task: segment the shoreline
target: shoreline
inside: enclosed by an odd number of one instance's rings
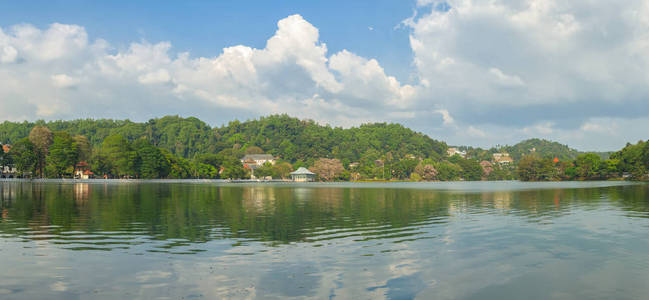
[[[10,183],[12,182],[19,183],[106,183],[117,184],[122,183],[126,184],[131,183],[203,183],[207,184],[211,183],[222,184],[284,184],[307,185],[330,185],[345,184],[376,185],[391,184],[398,185],[402,184],[423,185],[466,184],[498,184],[511,183],[536,185],[541,184],[553,184],[596,183],[647,184],[647,181],[639,181],[612,179],[606,180],[581,180],[559,181],[532,181],[510,180],[495,180],[473,181],[455,180],[457,181],[405,181],[373,180],[318,182],[299,182],[288,180],[263,180],[241,179],[236,180],[222,179],[68,179],[54,178],[32,179],[10,178],[1,178],[0,183]]]

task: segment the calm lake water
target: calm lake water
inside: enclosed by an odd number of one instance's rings
[[[336,184],[231,184],[197,181],[171,182],[0,182],[0,299],[282,299],[287,298],[352,299],[647,299],[649,292],[649,186],[615,182],[518,183],[507,182]]]

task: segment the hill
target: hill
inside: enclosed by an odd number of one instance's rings
[[[534,153],[542,157],[550,157],[552,158],[557,157],[562,161],[569,161],[574,159],[581,153],[577,150],[573,149],[566,145],[547,140],[534,138],[522,141],[512,146],[505,146],[498,149],[493,149],[494,153],[499,151],[508,152],[516,162],[524,155]]]
[[[140,123],[127,120],[94,119],[83,119],[68,121],[6,122],[0,123],[0,143],[12,144],[29,135],[30,130],[37,125],[42,125],[54,131],[64,131],[72,135],[85,135],[93,146],[99,146],[107,136],[120,135],[131,142],[144,137],[152,144],[182,158],[193,158],[200,154],[216,153],[229,149],[240,150],[234,152],[241,153],[254,146],[261,148],[265,152],[278,156],[287,161],[293,162],[300,161],[307,162],[322,157],[336,158],[350,162],[357,161],[364,157],[379,159],[388,154],[395,159],[410,157],[430,158],[438,161],[445,155],[447,147],[445,143],[433,139],[421,133],[415,132],[398,124],[382,123],[367,124],[347,129],[318,124],[310,120],[302,120],[284,115],[274,115],[246,121],[233,121],[221,127],[213,128],[197,118],[184,118],[177,116],[167,116]]]

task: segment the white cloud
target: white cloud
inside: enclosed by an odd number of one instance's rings
[[[139,83],[148,84],[166,83],[170,81],[171,79],[170,75],[168,71],[164,69],[160,69],[155,71],[151,72],[138,76]]]
[[[51,76],[52,82],[52,83],[55,87],[64,88],[71,87],[76,85],[81,81],[79,80],[80,79],[74,78],[65,74],[57,74]]]
[[[506,86],[523,86],[524,82],[517,76],[509,75],[505,74],[500,70],[496,68],[490,68],[488,71],[498,79],[498,83],[503,85]]]
[[[544,122],[546,123],[535,124],[532,126],[526,127],[521,130],[524,134],[531,136],[546,136],[552,134],[554,131],[553,126],[554,128],[554,124],[551,122]]]
[[[466,128],[470,126],[479,127],[509,128],[515,138],[536,136],[551,137],[561,132],[595,131],[593,126],[579,126],[594,118],[639,118],[649,110],[649,104],[645,100],[649,94],[649,24],[649,3],[644,0],[630,0],[621,5],[618,1],[498,0],[451,0],[447,1],[419,0],[417,12],[402,23],[411,29],[410,40],[417,74],[420,81],[417,104],[422,109],[444,106],[453,116],[457,125]],[[452,136],[462,143],[471,144],[473,139]],[[638,137],[622,132],[617,132],[631,140]],[[496,141],[491,144],[513,141]]]
[[[453,118],[448,111],[449,110],[443,109],[438,109],[433,111],[441,114],[444,126],[445,125],[452,125],[454,124],[454,120]]]
[[[469,126],[467,130],[467,134],[472,137],[475,137],[484,138],[488,135],[485,132],[473,126]]]
[[[10,63],[15,62],[15,61],[17,57],[17,53],[16,49],[10,46],[5,45],[0,48],[0,63]]]
[[[298,15],[293,15],[279,21],[276,33],[268,40],[265,48],[257,49],[241,45],[225,48],[219,56],[192,58],[189,53],[171,54],[171,42],[150,43],[146,42],[133,43],[125,50],[116,51],[104,40],[89,41],[84,28],[76,25],[52,24],[49,28],[42,30],[31,25],[18,25],[0,32],[0,98],[7,110],[0,111],[0,119],[14,119],[18,115],[30,118],[73,118],[87,116],[142,119],[173,113],[194,114],[213,122],[272,113],[288,113],[301,117],[307,117],[329,123],[355,125],[360,121],[382,121],[386,110],[396,116],[405,117],[412,116],[404,108],[416,92],[412,86],[400,84],[395,78],[387,75],[376,60],[363,58],[345,50],[328,56],[326,44],[319,42],[319,30]],[[23,108],[9,103],[24,102]],[[210,110],[221,116],[217,120]]]

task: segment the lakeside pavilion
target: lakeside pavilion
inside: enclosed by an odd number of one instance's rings
[[[296,182],[311,182],[315,180],[315,176],[316,174],[303,167],[299,167],[296,171],[290,173],[292,180]]]

